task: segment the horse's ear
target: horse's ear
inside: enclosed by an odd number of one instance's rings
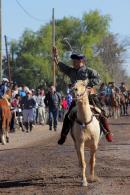
[[[87,79],[83,81],[83,83],[86,87],[87,86],[89,81],[87,80],[89,79]]]

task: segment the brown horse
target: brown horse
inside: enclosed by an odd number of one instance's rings
[[[0,137],[2,144],[6,144],[6,142],[9,142],[9,135],[8,135],[10,127],[11,113],[10,108],[10,104],[8,100],[10,99],[11,95],[11,90],[9,90],[11,89],[7,90],[3,97],[0,100]]]
[[[112,90],[111,102],[112,114],[113,115],[115,119],[119,117],[120,115],[120,97],[119,93],[115,92],[117,91]]]
[[[121,116],[124,115],[128,115],[128,111],[129,99],[128,95],[126,95],[126,94],[121,92],[120,95],[120,104]]]

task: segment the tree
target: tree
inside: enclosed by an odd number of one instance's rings
[[[102,61],[105,66],[107,71],[110,73],[112,80],[118,82],[124,80],[126,76],[125,72],[122,67],[122,65],[124,62],[123,55],[126,51],[125,47],[121,44],[118,43],[117,36],[113,34],[109,34],[108,36],[104,37],[104,38],[100,44],[98,46],[97,53],[98,51],[100,58],[101,56]]]
[[[113,67],[116,68],[118,64],[119,68],[123,62],[123,58],[121,58],[121,54],[124,52],[123,47],[120,46],[117,40],[115,40],[115,36],[110,35],[109,29],[111,18],[107,15],[101,15],[99,11],[95,10],[88,13],[84,13],[82,19],[71,17],[65,17],[60,20],[56,20],[56,45],[59,49],[61,58],[65,63],[70,64],[70,60],[69,57],[71,53],[70,49],[63,39],[67,38],[68,39],[74,51],[83,53],[86,55],[88,64],[91,67],[97,70],[101,75],[102,79],[106,82],[111,79],[112,69],[111,71],[111,64],[114,64]],[[13,80],[15,80],[19,83],[24,83],[31,87],[36,87],[39,85],[48,85],[52,84],[52,58],[51,54],[52,44],[52,30],[51,23],[49,23],[43,26],[36,32],[26,29],[22,36],[20,40],[11,44],[11,49],[13,52],[12,64]],[[65,90],[65,86],[67,85],[69,81],[67,77],[57,70],[56,71],[57,88],[61,90]],[[108,46],[109,44],[109,48],[107,51]]]

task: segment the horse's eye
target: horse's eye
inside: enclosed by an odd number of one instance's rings
[[[75,91],[78,91],[77,87],[76,89],[75,87]]]

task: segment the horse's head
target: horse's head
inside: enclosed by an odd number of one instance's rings
[[[75,84],[72,89],[75,97],[75,99],[78,99],[76,100],[80,99],[86,95],[86,87],[88,83],[88,80],[83,80],[85,81],[81,80],[78,80]]]
[[[12,91],[13,90],[9,89],[5,92],[4,96],[5,98],[10,99],[12,95]]]

